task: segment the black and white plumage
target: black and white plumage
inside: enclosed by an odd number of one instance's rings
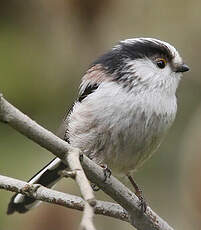
[[[136,39],[129,39],[122,41],[111,50],[96,60],[82,78],[78,100],[75,103],[71,111],[64,119],[61,129],[61,137],[75,147],[81,148],[82,152],[99,164],[104,163],[108,165],[112,170],[113,174],[119,174],[126,175],[132,171],[137,170],[153,153],[156,150],[165,134],[174,121],[176,115],[177,107],[176,91],[183,72],[190,70],[183,62],[182,59],[176,49],[168,43],[156,39],[148,38],[138,38]],[[31,179],[28,183],[38,183],[51,188],[61,177],[58,172],[62,170],[66,167],[57,157]],[[8,215],[16,211],[22,213],[27,211],[37,203],[33,199],[17,193],[10,201],[8,209]]]

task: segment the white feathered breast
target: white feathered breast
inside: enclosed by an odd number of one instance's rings
[[[95,92],[87,96],[81,103],[77,102],[74,107],[69,119],[68,132],[70,143],[74,146],[80,148],[87,155],[98,163],[106,163],[114,172],[118,167],[117,171],[125,173],[131,170],[138,168],[151,154],[157,147],[168,128],[170,127],[175,117],[177,108],[176,99],[174,94],[170,96],[162,93],[164,91],[151,91],[148,95],[146,91],[139,91],[135,88],[128,92],[121,85],[114,82],[103,82]]]

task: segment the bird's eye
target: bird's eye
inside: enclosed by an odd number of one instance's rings
[[[156,62],[157,66],[161,69],[165,68],[165,67],[167,63],[167,61],[165,59],[161,58],[157,59]]]

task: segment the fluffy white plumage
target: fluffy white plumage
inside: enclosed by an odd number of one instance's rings
[[[180,79],[180,74],[169,74],[169,68],[162,73],[158,73],[152,63],[148,60],[135,61],[136,71],[137,75],[145,82],[150,84],[149,89],[144,89],[145,86],[141,85],[134,87],[128,92],[115,82],[103,82],[96,91],[88,96],[81,102],[76,103],[70,116],[68,122],[68,129],[70,144],[83,150],[87,155],[98,163],[107,163],[110,169],[127,174],[131,170],[135,170],[158,146],[163,136],[174,120],[176,114],[177,106],[175,93]],[[145,68],[144,65],[149,67]]]

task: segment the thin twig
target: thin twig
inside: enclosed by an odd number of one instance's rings
[[[4,189],[5,190],[24,194],[25,195],[33,198],[37,200],[39,200],[50,203],[82,211],[84,210],[84,201],[82,198],[73,195],[60,192],[50,189],[38,184],[35,184],[31,185],[26,182],[6,176],[0,175],[0,189]],[[128,222],[128,216],[127,211],[123,209],[120,205],[114,203],[101,201],[96,201],[96,206],[94,207],[95,211],[96,214],[108,216],[122,220]]]
[[[79,149],[73,149],[68,153],[67,158],[67,160],[70,168],[72,171],[76,171],[76,174],[75,179],[77,183],[79,186],[82,196],[83,197],[85,201],[85,205],[84,212],[82,218],[81,224],[80,225],[80,229],[87,230],[95,230],[95,228],[93,224],[94,208],[95,204],[96,206],[96,201],[94,196],[93,191],[87,178],[86,177],[82,167],[80,163],[80,153]]]
[[[150,207],[147,207],[147,211],[142,216],[139,207],[139,201],[137,197],[132,192],[116,179],[112,176],[104,182],[104,174],[102,169],[96,164],[85,156],[83,156],[82,165],[86,173],[88,178],[94,183],[95,183],[105,192],[123,207],[127,210],[130,216],[130,223],[139,230],[173,230],[162,218],[152,211]],[[71,148],[66,142],[59,138],[49,131],[45,129],[29,118],[9,103],[0,95],[0,121],[8,123],[12,127],[37,143],[48,150],[61,159],[62,159],[65,164],[68,165],[68,163],[65,158],[66,158],[66,150]]]

